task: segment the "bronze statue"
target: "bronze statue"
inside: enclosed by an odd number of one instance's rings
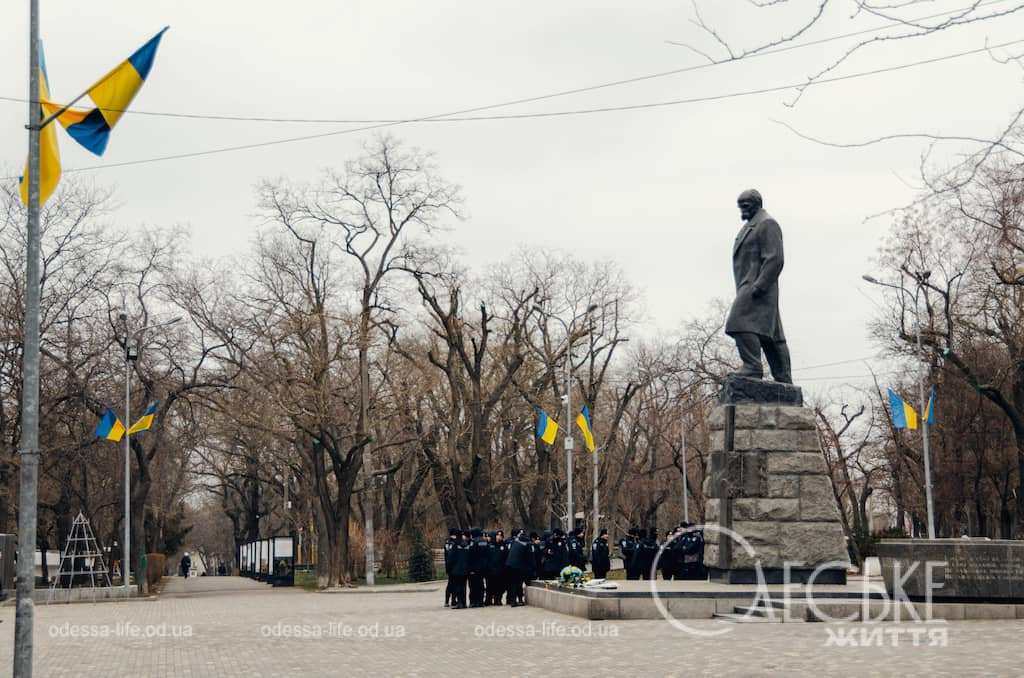
[[[736,289],[736,295],[725,326],[725,332],[735,340],[743,366],[735,375],[759,379],[763,378],[761,355],[763,349],[775,382],[792,384],[790,357],[779,311],[779,290],[778,279],[784,264],[782,232],[778,223],[764,210],[762,195],[754,189],[742,192],[737,201],[744,224],[736,238],[733,248],[733,266]]]

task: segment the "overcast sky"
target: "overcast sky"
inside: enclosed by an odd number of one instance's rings
[[[892,219],[866,217],[912,200],[923,144],[907,140],[858,150],[830,149],[801,139],[774,121],[784,121],[809,134],[839,141],[856,141],[898,131],[985,136],[1000,130],[1021,102],[1022,71],[981,54],[813,88],[792,108],[793,91],[630,111],[536,119],[406,124],[390,130],[406,142],[435,152],[444,176],[463,186],[468,218],[446,235],[474,268],[498,261],[517,245],[572,250],[584,257],[617,261],[643,293],[650,331],[673,331],[716,297],[732,299],[731,244],[740,223],[734,200],[742,189],[757,187],[785,233],[786,267],[782,275],[782,313],[799,383],[818,393],[868,373],[863,363],[800,369],[874,355],[866,330],[879,290],[861,282]],[[286,118],[409,119],[700,64],[703,59],[669,40],[716,48],[690,21],[693,12],[686,2],[414,2],[298,0],[290,3],[231,0],[184,2],[177,0],[62,2],[42,0],[42,29],[52,95],[60,102],[78,93],[162,28],[170,24],[148,81],[132,106],[136,110]],[[188,224],[196,252],[222,257],[247,247],[257,227],[253,185],[264,178],[308,179],[358,153],[371,131],[169,162],[102,168],[114,163],[346,129],[346,125],[194,120],[127,115],[114,131],[105,156],[97,160],[61,133],[64,168],[93,167],[95,180],[116,186],[120,224]],[[490,111],[496,113],[566,110],[704,97],[801,82],[853,43],[845,40],[619,87]],[[834,74],[846,75],[952,54],[1021,38],[1024,13],[922,39],[878,44],[858,53]],[[759,11],[743,0],[704,1],[705,19],[738,46],[752,46],[781,35],[818,3],[814,0]],[[0,30],[0,97],[26,97],[28,2],[5,2]],[[26,105],[0,100],[0,165],[18,174],[26,148]],[[879,25],[878,20],[850,19],[848,8],[831,12],[805,39],[818,39]],[[923,3],[905,16],[923,16],[966,4],[962,1]],[[948,161],[960,148],[943,145],[935,156]]]

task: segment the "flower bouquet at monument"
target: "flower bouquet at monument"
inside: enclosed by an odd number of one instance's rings
[[[570,565],[565,567],[560,571],[558,580],[561,585],[573,588],[582,588],[590,578],[589,574],[584,572],[578,567]]]

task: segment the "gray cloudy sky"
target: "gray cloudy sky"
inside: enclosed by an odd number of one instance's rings
[[[772,120],[782,120],[810,134],[848,142],[894,132],[986,135],[1000,129],[1020,103],[1021,70],[981,54],[810,89],[794,109],[789,91],[653,109],[540,119],[408,124],[392,132],[411,144],[435,151],[444,176],[463,185],[468,218],[447,235],[475,268],[500,259],[517,246],[574,250],[584,257],[616,260],[642,291],[652,331],[676,329],[686,318],[703,312],[713,297],[732,298],[730,247],[740,223],[734,200],[743,188],[758,187],[786,235],[787,263],[783,276],[783,314],[796,368],[873,355],[865,327],[879,293],[860,281],[891,221],[865,217],[911,200],[923,145],[907,141],[857,150],[830,149],[800,139]],[[712,51],[714,44],[691,23],[692,10],[686,2],[432,2],[177,0],[63,2],[42,0],[42,29],[52,92],[57,101],[72,97],[169,23],[151,78],[133,105],[136,110],[298,118],[411,118],[699,64],[702,58],[665,40],[691,42]],[[303,181],[357,153],[369,132],[257,149],[89,172],[98,181],[116,185],[119,223],[189,224],[196,251],[219,257],[246,247],[256,227],[253,185],[260,179],[284,176]],[[777,55],[496,111],[500,113],[578,109],[710,96],[799,82],[840,54],[851,41],[839,41]],[[96,159],[62,135],[64,168],[94,166],[331,131],[347,125],[190,120],[134,115],[119,122],[104,158]],[[842,75],[913,62],[1021,38],[1022,14],[921,39],[880,44],[858,53],[836,72]],[[757,10],[743,0],[705,0],[705,18],[738,45],[751,46],[781,34],[818,2],[797,0],[772,10]],[[28,2],[5,2],[0,30],[0,97],[26,96]],[[17,174],[26,151],[25,104],[0,101],[0,163]],[[797,381],[817,391],[867,373],[865,365],[854,363],[797,372]],[[878,25],[839,6],[806,38],[817,39]],[[933,14],[966,2],[923,2],[906,16]],[[961,149],[946,145],[937,152],[945,160]]]

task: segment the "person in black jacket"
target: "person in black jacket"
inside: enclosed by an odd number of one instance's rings
[[[594,540],[591,551],[591,560],[593,571],[593,575],[595,579],[605,579],[610,568],[610,551],[608,541],[608,529],[602,528],[597,539]]]
[[[587,561],[584,550],[585,546],[583,532],[582,528],[577,528],[568,535],[566,542],[568,564],[573,565],[585,571]]]
[[[703,562],[704,556],[704,548],[703,531],[694,529],[691,523],[682,523],[683,532],[680,537],[678,543],[679,560],[677,570],[676,578],[682,580],[707,580],[707,572]]]
[[[489,566],[488,551],[489,547],[480,528],[474,528],[471,532],[471,538],[469,566],[469,607],[482,607],[484,603],[484,578]]]
[[[454,546],[452,552],[452,566],[451,570],[452,576],[453,593],[451,609],[463,609],[467,608],[466,599],[466,589],[467,581],[470,570],[470,532],[464,531]]]
[[[445,571],[448,579],[445,594],[445,598],[444,607],[449,607],[452,603],[454,592],[453,572],[452,574],[454,549],[460,539],[459,530],[456,528],[450,528],[448,539],[445,542],[443,547]]]
[[[530,547],[532,561],[527,581],[527,583],[540,577],[542,571],[543,551],[543,544],[540,535],[536,532],[530,532]]]
[[[504,530],[498,530],[493,533],[490,548],[490,565],[488,574],[486,598],[489,605],[503,605],[502,600],[508,588],[507,576],[505,563],[508,555],[509,543],[504,540]]]
[[[506,569],[508,580],[507,598],[510,606],[515,607],[525,605],[524,590],[524,585],[532,568],[533,555],[530,541],[523,530],[518,530],[511,542],[506,560]]]
[[[547,580],[553,580],[558,579],[561,570],[568,564],[564,533],[561,529],[556,529],[546,543],[544,548],[543,565],[543,577]]]
[[[637,540],[638,528],[632,527],[628,531],[626,536],[619,541],[619,548],[626,574],[626,578],[631,581],[639,578],[633,566],[633,559],[637,549]]]
[[[678,548],[680,532],[670,530],[665,532],[665,540],[660,552],[660,556],[658,559],[658,568],[661,572],[663,580],[668,581],[672,580],[678,568]]]
[[[638,530],[639,542],[633,556],[631,564],[636,578],[646,580],[652,577],[651,569],[658,549],[655,530],[642,530]]]

